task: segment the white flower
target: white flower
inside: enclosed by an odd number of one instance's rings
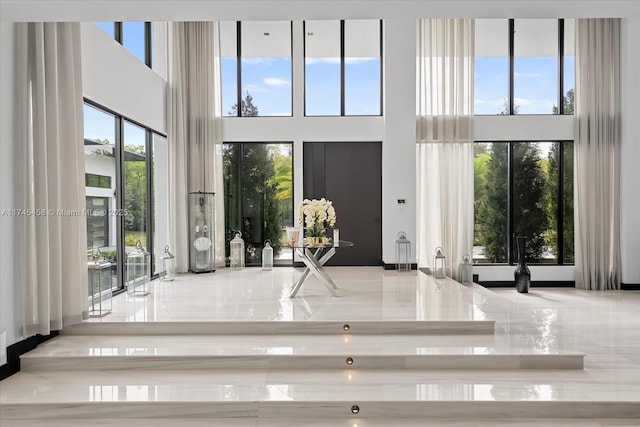
[[[310,236],[321,230],[324,231],[325,223],[330,226],[334,226],[336,222],[336,213],[331,201],[321,198],[320,200],[314,199],[310,200],[305,198],[298,208],[298,213],[300,224],[304,224],[311,232]]]

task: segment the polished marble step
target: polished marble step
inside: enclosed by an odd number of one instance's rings
[[[136,335],[140,334],[149,335],[225,335],[248,334],[378,334],[431,334],[438,335],[465,334],[493,334],[495,330],[495,320],[456,320],[400,321],[396,320],[382,321],[357,320],[355,321],[209,321],[202,322],[198,321],[156,322],[151,321],[137,322],[85,322],[64,327],[62,334],[66,335]]]
[[[321,417],[327,419],[368,418],[511,418],[516,419],[543,416],[551,418],[640,418],[640,390],[633,380],[611,386],[606,375],[578,370],[559,376],[557,371],[529,371],[517,370],[506,376],[505,371],[399,370],[370,371],[366,370],[268,370],[215,372],[204,370],[147,371],[143,370],[114,371],[21,372],[3,381],[0,391],[0,410],[2,421],[14,419],[46,420],[76,418],[106,419],[147,418],[308,418]]]
[[[444,418],[436,419],[414,418],[382,418],[378,419],[364,418],[327,419],[323,418],[296,418],[292,419],[272,418],[186,418],[156,419],[120,419],[69,419],[47,420],[46,427],[84,427],[88,426],[111,427],[134,426],[139,427],[173,427],[177,426],[186,427],[503,427],[512,427],[516,425],[520,427],[538,427],[542,426],[553,427],[608,427],[617,426],[638,427],[640,423],[640,418],[633,419],[625,418],[595,418],[591,419],[579,418],[523,418],[519,419],[489,418],[482,419],[472,418]],[[42,420],[26,420],[7,420],[3,427],[42,427]]]
[[[561,349],[553,352],[540,352],[525,346],[512,343],[511,339],[492,335],[446,336],[386,335],[251,335],[231,336],[175,335],[81,336],[65,335],[49,340],[21,357],[21,369],[26,371],[61,370],[120,369],[336,369],[342,368],[361,369],[582,369],[584,365],[584,353]]]

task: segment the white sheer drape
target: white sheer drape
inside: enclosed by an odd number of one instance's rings
[[[18,108],[20,120],[20,143],[23,150],[22,166],[25,189],[23,212],[25,272],[23,287],[24,335],[46,334],[82,320],[87,315],[88,297],[87,289],[86,218],[82,213],[86,206],[84,180],[83,113],[80,23],[21,23],[17,25],[18,55],[17,67],[19,99],[22,103]]]
[[[441,245],[448,260],[450,277],[457,278],[457,266],[464,254],[471,254],[473,243],[473,101],[474,21],[467,19],[430,19],[418,21],[417,60],[417,120],[418,240],[417,245],[418,263],[420,267],[431,266],[435,248]]]
[[[177,272],[188,271],[189,242],[188,235],[188,193],[197,191],[216,192],[215,256],[217,265],[224,265],[224,207],[222,167],[222,130],[220,64],[220,43],[218,22],[171,22],[169,26],[168,104],[168,141],[170,148],[170,238],[175,251]]]
[[[591,290],[620,289],[620,262],[619,196],[620,188],[619,176],[620,160],[620,19],[578,19],[576,27],[576,94],[575,117],[575,208],[576,264],[575,275],[576,287]]]

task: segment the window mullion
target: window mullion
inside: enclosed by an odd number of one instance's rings
[[[341,86],[340,101],[340,116],[345,116],[345,39],[344,35],[345,31],[345,21],[341,19],[340,24],[340,82]]]
[[[121,116],[115,116],[116,138],[114,150],[115,158],[115,177],[116,185],[115,190],[116,204],[115,208],[117,212],[121,212],[124,207],[123,201],[124,187],[124,163],[123,125]],[[124,290],[125,282],[124,278],[126,258],[124,239],[124,215],[116,215],[116,235],[117,263],[118,267],[117,272],[117,287]]]
[[[145,129],[145,135],[146,171],[147,177],[146,181],[147,187],[147,194],[146,201],[147,205],[146,214],[147,249],[151,257],[151,272],[152,276],[158,274],[155,270],[155,259],[154,243],[153,239],[154,235],[153,230],[154,232],[153,204],[154,200],[153,195],[153,158],[152,135],[151,131],[149,129]]]
[[[563,116],[564,112],[564,19],[559,19],[558,22],[558,86],[558,114]]]
[[[123,44],[122,35],[122,26],[123,26],[122,22],[114,22],[114,38],[118,43]]]
[[[241,63],[242,65],[241,56],[241,22],[237,20],[236,27],[236,38],[237,46],[236,44],[237,54],[236,60],[237,80],[237,116],[240,117],[242,116],[241,112],[242,110],[242,76]]]
[[[557,204],[557,246],[558,250],[557,257],[557,261],[558,265],[564,265],[564,196],[565,190],[563,187],[565,170],[564,169],[564,141],[558,141],[558,154],[557,159],[558,163],[557,168],[558,172],[557,175],[557,192],[556,196],[558,201]]]
[[[145,64],[150,68],[152,68],[152,54],[151,50],[152,46],[152,31],[151,22],[144,22],[144,40]]]
[[[513,165],[514,159],[514,142],[508,142],[508,150],[507,157],[508,155],[507,170],[508,177],[507,192],[507,204],[508,208],[507,223],[507,264],[513,265],[514,262],[512,254],[513,241],[515,236],[514,233],[514,179],[513,175],[514,169]]]
[[[514,52],[515,24],[514,19],[509,19],[509,98],[508,115],[512,115],[515,114],[514,107],[514,66],[515,68]]]

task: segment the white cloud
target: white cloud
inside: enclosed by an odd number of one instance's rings
[[[330,57],[332,58],[317,58],[307,57],[309,58],[305,58],[305,64],[307,65],[322,64],[322,63],[327,64],[340,64],[340,58]]]
[[[535,100],[532,100],[524,98],[514,98],[514,104],[516,105],[525,106],[530,105],[536,102]]]
[[[290,86],[290,81],[281,78],[275,77],[267,77],[263,79],[264,84],[270,87],[286,87]]]
[[[349,58],[345,58],[345,63],[348,64],[359,64],[361,63],[373,61],[377,59],[378,58],[364,57],[347,57]]]
[[[274,59],[275,58],[265,57],[242,57],[242,63],[248,65],[269,65],[273,63]]]

